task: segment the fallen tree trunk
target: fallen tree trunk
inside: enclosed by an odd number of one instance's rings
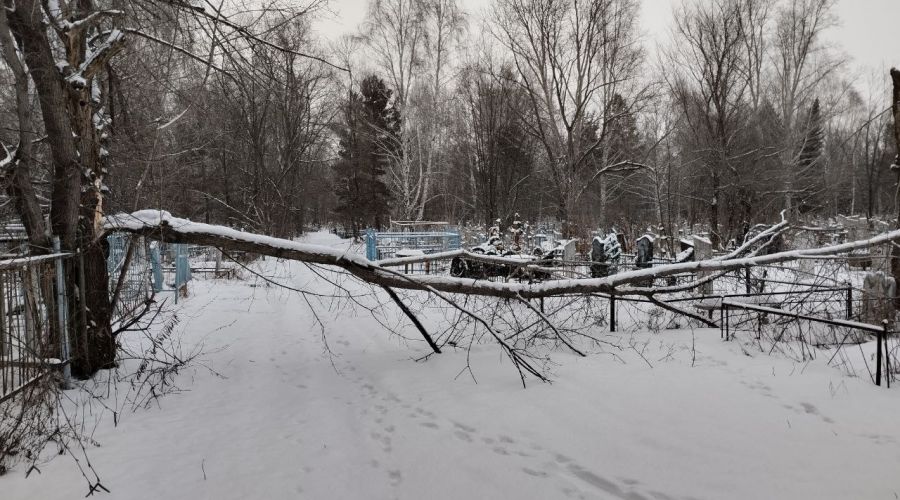
[[[341,268],[365,282],[384,287],[419,290],[436,290],[441,292],[515,299],[531,299],[564,295],[600,293],[622,295],[645,295],[657,293],[656,288],[639,286],[649,279],[702,271],[714,272],[741,269],[750,266],[767,265],[803,259],[835,258],[853,251],[900,240],[900,229],[885,233],[869,239],[813,249],[795,250],[758,256],[732,257],[733,253],[723,258],[667,265],[625,272],[602,278],[554,280],[540,283],[502,283],[445,276],[412,276],[402,275],[362,256],[333,248],[243,232],[226,227],[193,222],[171,216],[167,211],[144,210],[130,214],[121,214],[107,217],[103,223],[107,231],[125,231],[165,242],[198,244]],[[780,227],[787,228],[787,224],[781,222]]]

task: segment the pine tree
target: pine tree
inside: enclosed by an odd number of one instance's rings
[[[335,212],[344,219],[355,237],[366,225],[380,230],[388,216],[390,208],[390,194],[384,179],[388,163],[400,153],[400,117],[391,100],[392,92],[381,79],[371,74],[361,82],[359,93],[352,91],[344,109],[344,124],[337,132],[340,140],[339,160],[334,166],[334,190],[339,202]]]
[[[820,100],[816,98],[809,112],[806,122],[806,130],[798,157],[798,162],[799,172],[803,173],[816,164],[823,154],[825,135],[823,120],[820,108]]]

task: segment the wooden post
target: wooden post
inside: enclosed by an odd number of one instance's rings
[[[752,293],[751,286],[751,271],[749,266],[745,268],[745,289],[747,294],[751,294]]]

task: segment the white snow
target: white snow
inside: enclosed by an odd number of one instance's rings
[[[364,311],[326,300],[316,311],[326,322],[330,358],[304,299],[295,293],[250,280],[193,280],[189,298],[178,305],[185,345],[204,344],[206,364],[221,377],[197,365],[176,379],[185,392],[161,398],[159,407],[120,414],[118,428],[106,413],[97,427],[89,455],[112,499],[166,498],[171,499],[493,499],[620,498],[643,499],[797,499],[895,498],[900,492],[900,389],[877,388],[866,378],[851,378],[824,364],[827,355],[805,365],[719,339],[718,329],[615,335],[625,348],[585,358],[554,352],[553,385],[534,382],[524,391],[513,368],[494,344],[477,345],[470,356],[477,383],[465,372],[466,352],[450,349],[421,363],[413,360],[429,351],[401,315],[386,319],[401,335],[389,333]],[[61,455],[27,479],[19,468],[0,478],[3,499],[65,499],[82,497],[87,489],[70,458]],[[300,263],[266,260],[259,269],[271,279],[326,294],[335,290]],[[319,233],[307,242],[340,253],[347,243]],[[422,312],[425,325],[434,328],[440,317]],[[694,367],[690,345],[698,346]]]

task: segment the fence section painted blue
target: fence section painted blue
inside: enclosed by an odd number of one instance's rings
[[[428,254],[459,249],[461,241],[460,234],[456,232],[377,232],[373,229],[368,229],[365,236],[366,244],[366,257],[370,260],[376,260],[393,257],[401,250],[415,250]]]
[[[175,244],[175,287],[176,291],[191,280],[191,274],[190,263],[188,257],[188,250],[185,244]]]
[[[154,292],[160,292],[163,290],[164,282],[160,249],[158,245],[151,245],[150,256],[152,266],[153,286]]]

